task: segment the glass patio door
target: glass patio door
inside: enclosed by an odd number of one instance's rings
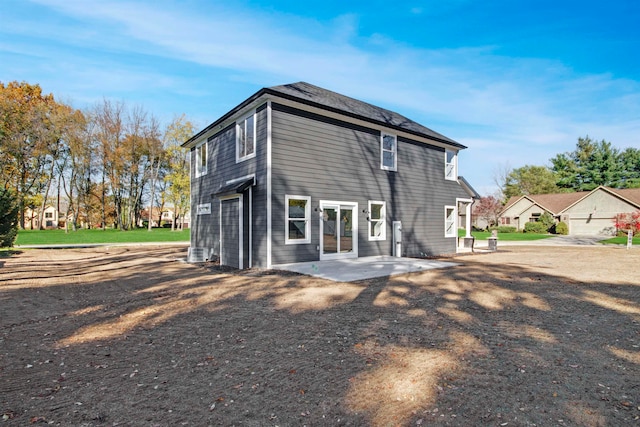
[[[357,224],[356,209],[357,205],[353,204],[336,204],[326,203],[321,206],[322,212],[320,232],[321,230],[321,259],[328,259],[344,257],[352,257],[357,256],[356,250],[357,240]]]

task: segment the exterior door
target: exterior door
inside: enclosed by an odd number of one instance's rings
[[[240,232],[241,228],[240,219],[240,198],[231,198],[233,199],[222,200],[220,205],[221,215],[221,233],[220,264],[237,268],[241,268],[240,257]]]
[[[322,215],[320,218],[320,260],[326,259],[347,258],[357,257],[357,204],[353,203],[337,202],[321,202]]]
[[[241,193],[220,199],[220,264],[230,266],[241,269],[247,268],[251,268],[252,264],[251,248],[252,242],[252,225],[251,221],[252,215],[252,189],[250,187]]]

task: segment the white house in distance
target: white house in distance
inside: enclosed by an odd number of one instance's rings
[[[53,206],[47,205],[44,211],[43,222],[44,228],[51,229],[58,228],[59,222],[59,213],[57,209]],[[40,210],[36,209],[27,208],[25,211],[25,229],[40,229]]]

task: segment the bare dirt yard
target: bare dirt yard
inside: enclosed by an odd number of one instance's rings
[[[187,256],[185,247],[120,247],[70,250],[27,250],[0,261],[0,425],[149,426],[211,425],[286,426],[413,426],[420,425],[487,426],[640,426],[640,250],[615,247],[522,247],[504,247],[496,253],[456,257],[457,267],[349,283],[338,283],[289,273],[257,270],[235,271],[207,264],[189,265],[179,260]]]

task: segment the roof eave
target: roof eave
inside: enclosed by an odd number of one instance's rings
[[[249,105],[264,95],[269,95],[292,101],[359,120],[385,127],[416,136],[438,142],[461,150],[468,147],[455,141],[446,139],[439,138],[435,136],[415,131],[357,114],[336,108],[328,106],[324,104],[301,98],[269,88],[262,88],[251,96],[228,112],[183,143],[181,147],[191,148],[205,135]]]
[[[195,143],[208,133],[243,109],[243,108],[252,103],[266,93],[267,88],[262,88],[244,101],[239,104],[221,117],[187,140],[181,146],[186,148],[190,148],[195,145]]]
[[[343,115],[355,119],[367,122],[392,129],[409,134],[435,141],[461,149],[465,149],[468,147],[455,141],[440,138],[427,134],[415,131],[381,121],[340,109],[328,106],[325,104],[301,98],[269,88],[265,88],[264,91],[268,94],[292,101],[300,103],[320,109]]]

